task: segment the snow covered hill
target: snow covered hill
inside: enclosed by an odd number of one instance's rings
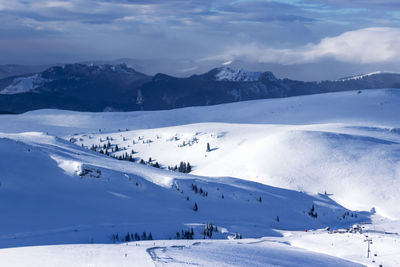
[[[352,264],[335,258],[327,259],[318,252],[364,264],[382,263],[386,266],[395,266],[400,260],[395,253],[382,257],[393,250],[399,238],[400,169],[400,121],[397,116],[400,112],[400,90],[387,89],[333,93],[280,99],[252,101],[205,107],[195,107],[164,111],[144,111],[124,113],[86,113],[55,110],[41,110],[18,115],[0,115],[0,203],[13,203],[13,205],[0,205],[0,214],[7,214],[0,222],[0,248],[32,245],[103,243],[123,242],[129,231],[128,240],[136,239],[134,233],[147,240],[150,233],[156,240],[190,236],[203,239],[205,226],[210,223],[219,230],[211,232],[214,238],[258,238],[268,235],[271,243],[265,243],[265,239],[246,240],[245,248],[238,248],[242,242],[206,244],[155,241],[139,244],[152,252],[143,249],[130,248],[140,243],[132,243],[123,250],[121,245],[110,245],[110,257],[121,254],[121,265],[125,264],[125,253],[139,255],[146,263],[150,256],[156,265],[178,265],[182,262],[204,264],[205,255],[217,263],[227,261],[232,253],[219,259],[213,251],[246,251],[260,255],[259,261],[254,259],[255,266],[270,253],[302,258],[305,262],[313,260],[316,265]],[[369,223],[363,231],[371,232],[371,237],[379,240],[373,259],[366,258],[360,245],[364,236],[357,233],[333,234],[327,231],[293,232],[329,227],[333,229],[346,228],[358,222]],[[64,248],[81,258],[86,248],[94,254],[109,249],[102,247],[73,245],[26,249],[23,253],[52,253]],[[181,162],[192,166],[189,174],[168,170]],[[21,249],[0,250],[0,262],[18,253]],[[236,257],[245,261],[246,257],[237,252]],[[377,218],[383,218],[385,223],[377,222]]]
[[[0,222],[0,247],[52,244],[79,243],[111,243],[119,240],[124,242],[126,233],[138,233],[143,240],[144,231],[148,237],[151,232],[152,239],[165,239],[182,237],[184,231],[193,231],[194,238],[203,238],[204,225],[211,222],[214,226],[213,236],[221,238],[233,237],[237,233],[245,237],[259,237],[267,235],[278,235],[272,229],[284,229],[299,230],[329,227],[347,227],[356,222],[369,220],[368,215],[350,211],[340,206],[324,195],[310,195],[299,192],[281,189],[237,179],[226,178],[217,180],[205,177],[198,177],[155,168],[125,161],[121,161],[87,150],[63,140],[40,133],[0,134],[0,149],[1,153],[0,202],[13,204],[0,206],[0,214],[7,214]],[[111,238],[118,233],[120,239]]]
[[[114,143],[138,152],[135,157],[146,160],[151,157],[165,167],[176,165],[183,161],[192,163],[194,174],[210,176],[231,176],[275,186],[315,193],[330,193],[335,200],[349,208],[367,210],[375,207],[378,213],[393,218],[400,218],[397,207],[399,182],[399,136],[400,122],[395,114],[399,113],[400,91],[387,89],[326,94],[282,99],[253,101],[207,107],[189,108],[166,111],[119,113],[82,113],[59,111],[38,111],[16,116],[10,115],[0,116],[0,131],[42,131],[61,136],[68,140],[72,137],[83,138],[76,143],[87,146],[100,145],[99,138],[114,137]],[[181,126],[174,128],[159,128],[174,125],[182,125],[203,122],[219,122],[215,124],[202,124]],[[207,141],[216,150],[209,153],[205,153]],[[138,137],[152,141],[145,144]],[[178,137],[176,141],[167,141],[174,136]],[[188,145],[194,138],[197,143]],[[12,118],[12,123],[6,123]]]

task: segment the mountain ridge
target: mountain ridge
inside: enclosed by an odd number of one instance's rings
[[[162,110],[193,106],[204,106],[249,100],[288,97],[292,96],[366,89],[395,88],[400,88],[400,74],[395,73],[379,72],[367,75],[333,81],[306,82],[286,78],[282,79],[276,78],[272,72],[249,72],[242,69],[235,69],[225,66],[213,69],[205,73],[192,75],[185,78],[181,78],[161,73],[151,76],[144,74],[125,64],[86,64],[77,63],[51,67],[41,72],[10,77],[0,79],[0,110],[7,112],[20,113],[37,109],[47,108],[97,112],[106,111]]]

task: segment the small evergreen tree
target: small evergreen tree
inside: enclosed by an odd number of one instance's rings
[[[140,237],[136,231],[135,236],[135,240],[138,241],[140,240]]]
[[[127,242],[131,241],[129,231],[125,237],[125,241]]]
[[[198,211],[198,207],[197,203],[195,203],[193,209],[193,210],[197,212]]]

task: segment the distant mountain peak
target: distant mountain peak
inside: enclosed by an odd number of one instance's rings
[[[233,69],[229,67],[222,67],[217,69],[218,71],[215,75],[216,80],[219,81],[228,81],[241,82],[245,82],[258,81],[262,73],[260,72],[249,72],[242,69]]]

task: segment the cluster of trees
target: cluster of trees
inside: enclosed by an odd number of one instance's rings
[[[192,167],[189,162],[184,163],[186,162],[181,161],[179,165],[179,168],[176,164],[174,167],[168,166],[168,170],[177,171],[183,173],[190,173],[192,171]]]
[[[204,196],[204,197],[208,196],[208,192],[207,192],[200,187],[199,189],[196,184],[192,184],[191,186],[193,191],[197,194],[198,193]]]
[[[150,156],[147,162],[142,159],[138,162],[141,164],[143,164],[157,168],[160,168],[161,167],[159,163],[156,161],[154,161]]]
[[[113,146],[110,142],[111,141],[106,141],[108,142],[102,145],[98,145],[92,144],[92,145],[89,149],[93,151],[95,151],[101,153],[101,154],[110,155],[110,153],[112,153],[120,151],[120,149],[118,146],[118,145]],[[83,148],[83,143],[82,146]]]
[[[193,228],[191,228],[189,229],[184,231],[182,230],[181,232],[177,232],[176,235],[176,239],[193,239],[194,233]]]
[[[211,223],[207,223],[203,231],[203,237],[205,240],[206,236],[211,239],[213,234],[213,232],[218,232],[218,230],[217,226],[215,226],[210,222]]]
[[[234,239],[242,239],[242,235],[239,233],[235,233]]]
[[[149,240],[154,240],[150,231],[149,234],[146,234],[146,232],[143,232],[141,237],[137,232],[135,234],[127,232],[127,234],[123,236],[119,236],[119,234],[112,234],[111,239],[114,243],[117,242],[128,242],[132,241]]]
[[[107,136],[105,141],[100,138],[100,142],[108,141],[102,145],[92,144],[89,149],[96,152],[112,157],[119,160],[124,160],[128,161],[135,162],[133,155],[138,153],[132,149],[130,154],[126,152],[118,156],[113,153],[126,150],[126,148],[121,149],[117,144],[113,145],[110,141],[115,140],[111,137]],[[181,161],[179,165],[175,165],[174,167],[168,166],[168,169],[171,170],[180,172],[185,173],[190,173],[192,170],[192,166],[189,162],[185,162]],[[140,159],[139,163],[143,164],[157,168],[161,168],[161,166],[156,160],[155,162],[150,156],[148,161]],[[149,139],[145,141],[143,137],[139,137],[138,140],[144,143],[150,143],[153,141]],[[78,141],[74,138],[70,138],[70,142],[74,142]],[[123,140],[126,141],[125,137],[123,137]],[[133,141],[134,145],[135,143],[134,139]],[[83,143],[81,147],[84,147]]]
[[[114,156],[113,157],[119,160],[123,160],[130,161],[134,162],[135,161],[132,155],[133,154],[129,154],[126,152],[121,155],[117,156],[116,155]]]
[[[344,219],[348,216],[357,218],[358,217],[357,214],[351,213],[350,215],[350,212],[345,212],[342,216],[343,220]]]
[[[187,141],[184,140],[182,143],[183,144],[178,145],[178,147],[184,147],[188,145],[188,146],[192,146],[194,144],[199,142],[199,139],[197,137],[193,137],[191,140]]]

